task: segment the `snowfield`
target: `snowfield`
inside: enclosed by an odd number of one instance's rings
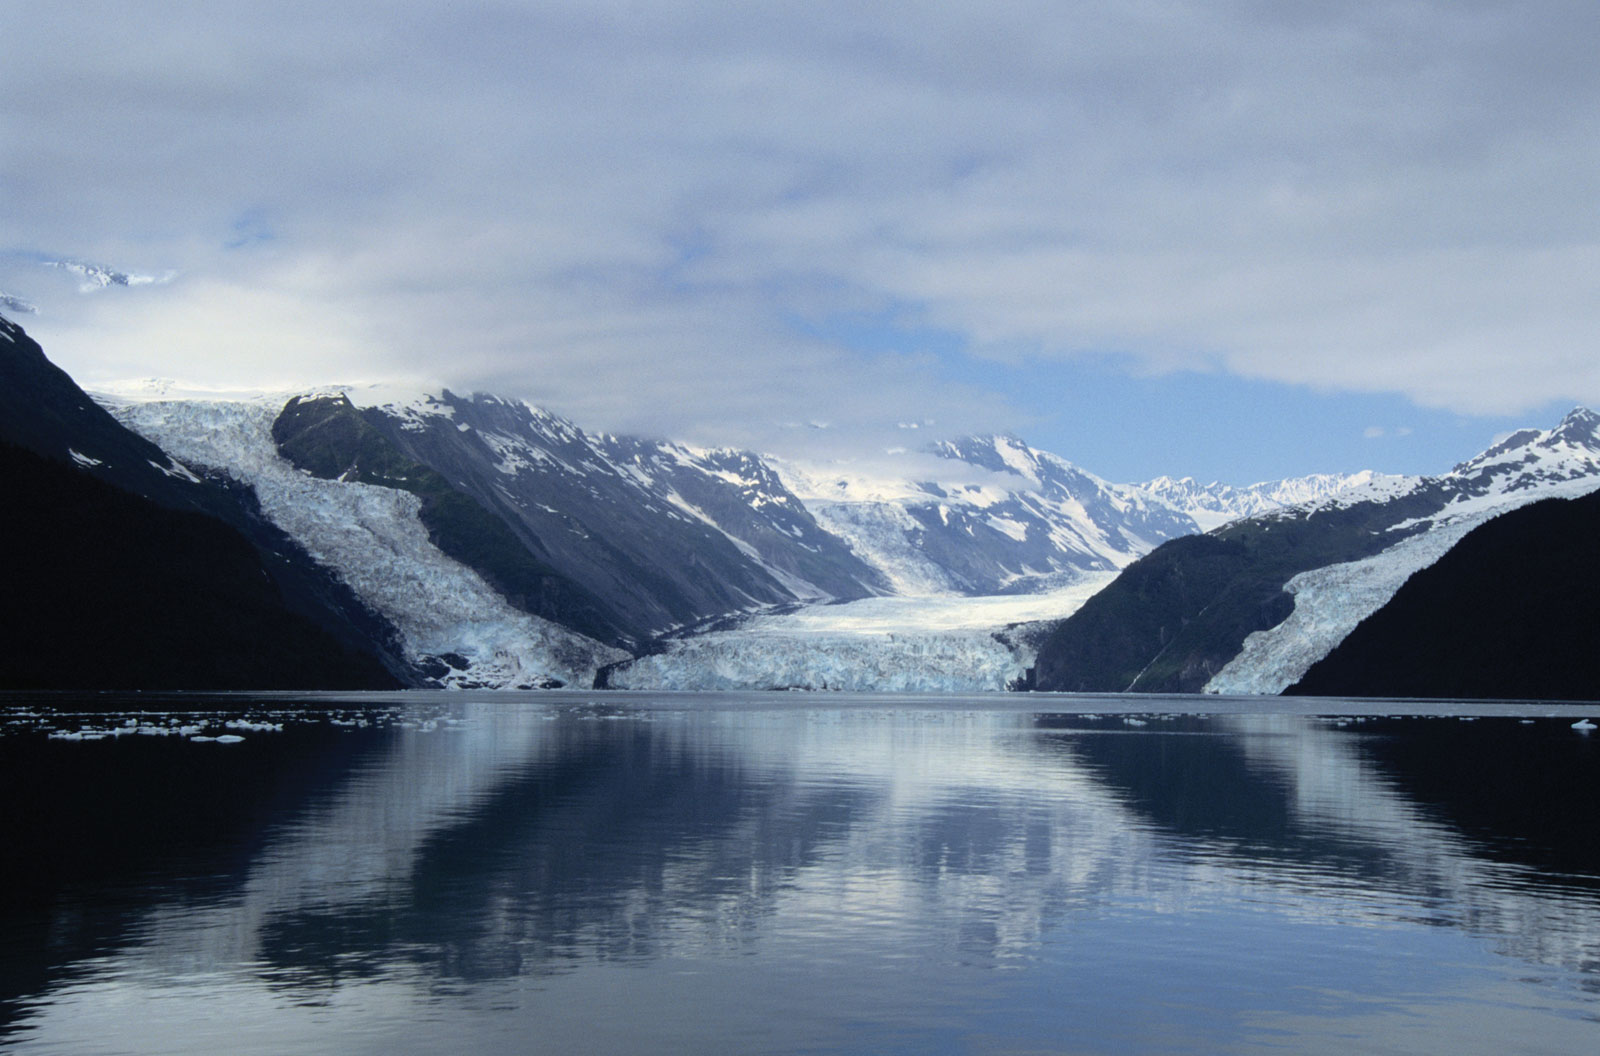
[[[477,574],[444,554],[432,544],[417,515],[421,501],[410,493],[372,485],[319,479],[297,469],[277,454],[270,428],[288,396],[272,396],[243,401],[133,400],[111,396],[96,396],[121,422],[191,465],[216,468],[253,487],[266,517],[326,566],[336,570],[355,593],[397,627],[410,660],[454,655],[470,662],[464,667],[445,661],[452,669],[438,680],[445,686],[533,687],[554,682],[589,686],[598,667],[626,658],[626,654],[512,607]]]

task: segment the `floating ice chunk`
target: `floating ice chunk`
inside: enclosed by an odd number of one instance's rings
[[[1599,728],[1595,723],[1587,719],[1583,719],[1570,725],[1572,729],[1585,733],[1592,731]]]

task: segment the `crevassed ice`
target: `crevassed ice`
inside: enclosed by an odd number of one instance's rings
[[[668,653],[644,657],[613,671],[609,683],[616,688],[671,690],[804,689],[868,692],[999,692],[1022,675],[1033,659],[986,634],[972,633],[871,636],[858,634],[749,636],[730,631],[676,641]]]
[[[1278,626],[1248,635],[1239,654],[1205,685],[1203,692],[1225,694],[1276,694],[1298,681],[1315,664],[1341,643],[1356,626],[1388,602],[1412,574],[1433,564],[1473,529],[1504,512],[1546,498],[1579,496],[1595,490],[1600,481],[1590,477],[1562,481],[1534,490],[1517,493],[1496,492],[1463,500],[1432,519],[1434,526],[1369,558],[1312,570],[1293,577],[1284,587],[1295,597],[1295,610]]]
[[[665,652],[637,659],[610,672],[610,684],[616,688],[702,691],[768,689],[802,689],[865,692],[999,692],[1023,676],[1037,656],[1026,635],[1005,632],[1012,625],[1065,618],[1116,577],[1114,572],[1088,573],[1070,587],[1047,594],[980,597],[879,597],[832,605],[809,606],[787,615],[749,617],[740,628],[670,642]]]
[[[447,680],[506,686],[532,684],[547,678],[588,686],[598,666],[625,658],[625,653],[513,608],[475,572],[437,550],[417,517],[421,501],[410,493],[383,487],[318,479],[300,471],[278,455],[269,433],[280,404],[276,401],[104,403],[120,420],[184,461],[223,469],[255,489],[265,515],[322,563],[336,570],[359,596],[396,626],[410,658],[456,652],[472,661],[469,672],[454,672]]]
[[[1466,521],[1412,537],[1372,557],[1313,570],[1293,577],[1284,588],[1296,598],[1293,613],[1277,626],[1248,635],[1239,654],[1205,685],[1203,692],[1225,694],[1278,694],[1299,680],[1315,664],[1346,638],[1356,626],[1383,606],[1413,573],[1434,563],[1476,524]]]

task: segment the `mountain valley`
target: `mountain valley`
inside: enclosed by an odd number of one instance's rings
[[[1600,487],[1600,417],[1580,407],[1553,429],[1519,431],[1441,476],[1325,475],[1239,487],[1168,478],[1117,485],[1009,435],[937,441],[911,458],[812,462],[595,432],[522,401],[445,391],[400,397],[347,388],[230,398],[176,396],[164,386],[131,387],[89,398],[15,324],[0,320],[7,487],[57,498],[10,504],[6,533],[36,556],[8,613],[14,645],[6,686],[177,686],[182,657],[213,657],[194,688],[405,685],[474,688],[790,689],[1278,693],[1296,685],[1359,686],[1362,680],[1301,681],[1343,641],[1384,613],[1407,580],[1444,559],[1502,515],[1546,497],[1580,497]],[[133,540],[172,535],[164,510],[199,519],[243,557],[224,560],[191,540],[190,559]],[[100,673],[75,673],[69,657],[84,635],[119,645]],[[248,619],[163,620],[189,591]],[[66,554],[93,552],[100,561],[74,563]],[[106,565],[127,564],[126,585]],[[171,590],[153,590],[165,568]]]

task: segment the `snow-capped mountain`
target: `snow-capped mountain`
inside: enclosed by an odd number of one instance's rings
[[[1499,496],[1556,488],[1576,482],[1582,483],[1600,473],[1600,414],[1582,407],[1573,410],[1553,429],[1543,432],[1531,429],[1518,431],[1474,458],[1457,466],[1446,478],[1453,483],[1460,496],[1481,500]],[[1451,505],[1462,502],[1464,498],[1455,498]]]
[[[805,689],[988,692],[1012,688],[1025,677],[1045,628],[1075,611],[1123,567],[1164,539],[1197,531],[1194,521],[1136,487],[1107,483],[1056,456],[1030,448],[1012,436],[966,437],[877,463],[804,464],[774,460],[777,473],[827,530],[844,540],[894,587],[896,594],[721,622],[694,635],[673,635],[647,655],[607,670],[608,686],[641,689]]]
[[[484,395],[463,397],[445,391],[442,395],[364,409],[361,416],[407,457],[434,470],[509,526],[530,552],[581,585],[604,605],[624,632],[618,641],[637,641],[708,618],[780,605],[864,597],[889,590],[881,576],[819,525],[806,507],[759,457],[738,451],[697,449],[660,441],[589,433],[565,419],[525,403]]]
[[[595,433],[523,401],[449,393],[388,398],[345,389],[246,397],[153,390],[106,399],[115,419],[93,404],[11,323],[3,323],[6,423],[27,447],[171,509],[196,509],[236,527],[268,564],[296,611],[405,682],[460,686],[612,685],[645,688],[833,688],[1000,689],[1030,679],[1039,688],[1280,692],[1422,569],[1487,518],[1543,496],[1584,494],[1600,483],[1600,416],[1579,408],[1551,431],[1523,430],[1439,477],[1321,476],[1236,488],[1161,477],[1144,485],[1114,484],[1010,436],[968,437],[853,462],[801,463],[746,452]],[[970,619],[949,624],[953,604]]]
[[[101,264],[69,259],[43,261],[44,266],[63,270],[77,276],[80,281],[80,289],[87,292],[115,285],[123,287],[160,284],[170,281],[175,276],[171,273],[158,276],[138,273],[128,273]]]
[[[1296,681],[1361,622],[1384,605],[1413,572],[1432,564],[1476,526],[1503,512],[1542,498],[1579,496],[1600,487],[1600,416],[1578,407],[1552,430],[1521,430],[1439,477],[1375,477],[1297,506],[1230,524],[1204,537],[1153,552],[1062,625],[1041,650],[1035,679],[1039,688],[1277,693]]]
[[[1194,520],[1136,487],[1109,483],[1054,455],[1033,449],[1012,436],[989,436],[940,442],[927,450],[935,458],[916,465],[913,475],[860,471],[848,463],[822,465],[778,462],[778,472],[825,528],[845,540],[902,594],[994,594],[1046,590],[1075,580],[1083,573],[1119,569],[1165,540],[1199,530]]]
[[[1176,478],[1161,476],[1137,486],[1194,519],[1203,531],[1209,531],[1221,525],[1287,508],[1319,502],[1347,489],[1410,479],[1363,471],[1352,474],[1314,474],[1303,477],[1239,487],[1216,482],[1202,485],[1190,477]]]

